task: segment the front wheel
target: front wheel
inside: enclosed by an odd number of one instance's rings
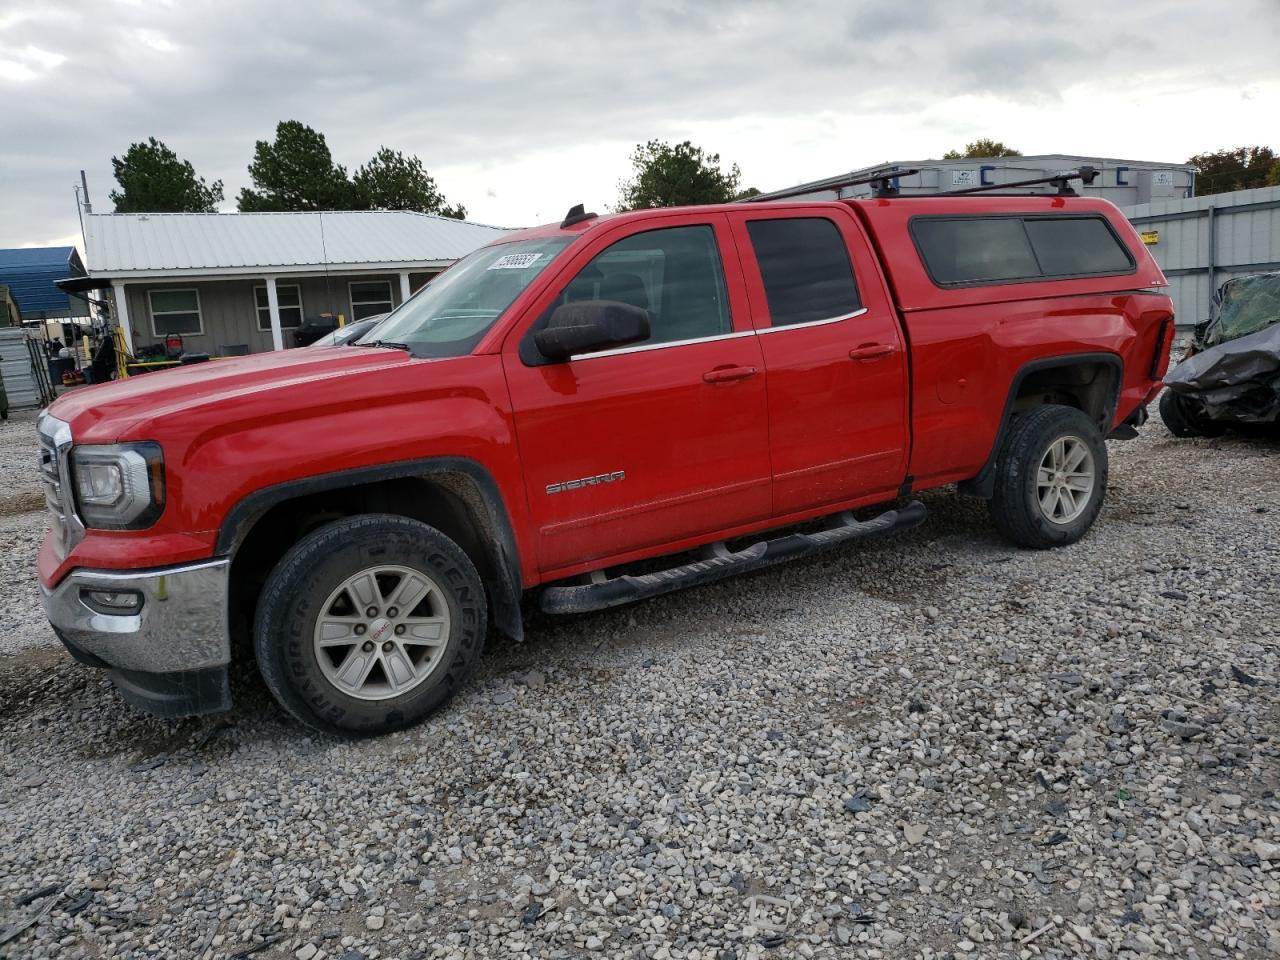
[[[1011,541],[1026,548],[1041,549],[1075,543],[1089,530],[1101,509],[1105,494],[1108,472],[1107,448],[1096,423],[1079,409],[1057,405],[1043,405],[1015,419],[999,454],[994,493],[989,507],[996,526]]]
[[[260,672],[273,695],[290,714],[308,725],[329,732],[380,734],[413,724],[444,703],[461,684],[479,659],[486,630],[486,600],[480,576],[464,551],[443,533],[419,521],[389,514],[370,514],[335,521],[313,531],[292,547],[269,576],[259,600],[255,626],[255,646]]]

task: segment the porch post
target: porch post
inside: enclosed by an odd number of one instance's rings
[[[278,351],[284,349],[279,311],[279,307],[275,276],[269,276],[265,278],[268,301],[270,324],[274,350]]]
[[[126,350],[132,355],[134,350],[131,327],[129,319],[127,300],[124,281],[113,280],[111,284],[113,293],[114,307],[114,318],[123,335]]]
[[[410,298],[411,294],[409,275],[409,271],[402,271],[399,273],[401,292],[401,303]]]

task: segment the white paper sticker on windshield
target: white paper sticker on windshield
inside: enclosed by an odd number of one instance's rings
[[[517,253],[505,255],[499,258],[487,268],[488,270],[505,269],[524,269],[536,263],[543,255],[539,252],[531,253]]]

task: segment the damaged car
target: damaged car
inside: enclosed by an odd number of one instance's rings
[[[1232,278],[1221,285],[1215,295],[1213,316],[1195,328],[1193,341],[1184,359],[1163,378],[1167,388],[1158,405],[1163,422],[1176,437],[1219,436],[1232,428],[1250,432],[1271,432],[1280,428],[1280,271]]]

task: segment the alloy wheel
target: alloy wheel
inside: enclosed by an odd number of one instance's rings
[[[1096,481],[1096,470],[1093,453],[1083,439],[1072,435],[1056,438],[1044,453],[1036,473],[1036,491],[1041,513],[1052,523],[1065,525],[1077,519],[1087,508],[1093,495]]]
[[[314,627],[314,652],[324,677],[343,694],[363,700],[384,701],[407,694],[428,678],[443,655],[450,636],[450,616],[445,594],[433,578],[421,571],[398,565],[368,567],[350,576],[331,592]]]

